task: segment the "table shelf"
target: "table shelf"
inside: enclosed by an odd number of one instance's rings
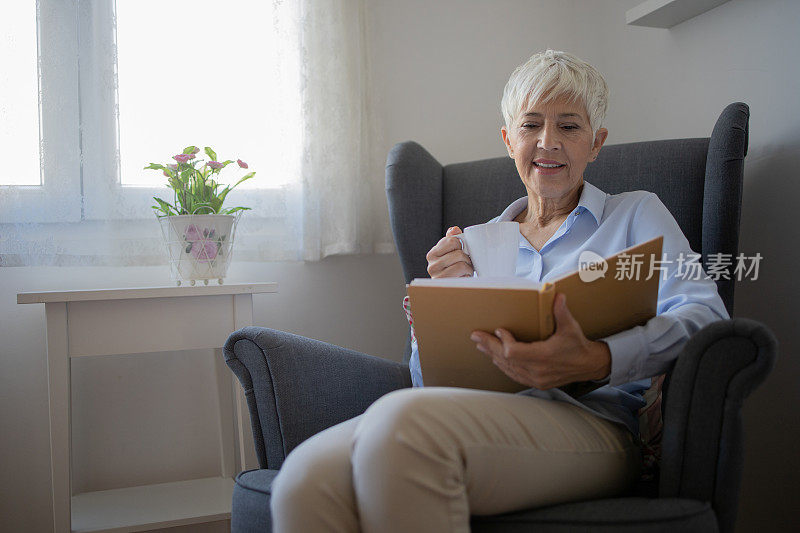
[[[72,532],[99,532],[129,533],[226,519],[230,519],[232,495],[234,482],[231,478],[213,477],[200,479],[83,493],[72,496]]]

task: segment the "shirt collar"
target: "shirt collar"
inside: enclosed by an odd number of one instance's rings
[[[582,210],[589,211],[595,219],[598,225],[602,219],[607,194],[595,186],[588,182],[584,181],[582,192],[575,212]],[[525,210],[528,204],[527,196],[518,199],[508,206],[498,218],[497,221],[513,221],[515,217]]]

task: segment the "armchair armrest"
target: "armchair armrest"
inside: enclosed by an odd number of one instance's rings
[[[261,468],[279,469],[289,452],[307,438],[331,426],[360,414],[379,397],[393,390],[412,386],[408,368],[399,363],[367,355],[330,344],[271,329],[256,327],[245,327],[231,334],[223,349],[226,363],[238,378],[245,392],[251,419],[257,456]]]
[[[691,498],[711,503],[718,517],[721,531],[732,531],[735,520],[743,456],[743,436],[741,410],[742,402],[765,378],[774,366],[777,352],[777,340],[765,326],[753,320],[738,318],[715,322],[698,331],[687,343],[672,372],[667,390],[659,492],[660,497]]]

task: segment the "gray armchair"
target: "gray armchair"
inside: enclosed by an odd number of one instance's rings
[[[481,532],[654,531],[732,531],[735,522],[743,453],[741,406],[745,397],[766,378],[776,359],[776,340],[764,326],[752,320],[738,318],[711,324],[692,337],[678,359],[665,385],[663,454],[659,479],[638,485],[620,497],[570,503],[494,516],[472,518],[472,530]],[[321,430],[362,413],[373,401],[392,390],[411,386],[407,366],[283,332],[249,326],[232,334],[223,350],[227,362],[246,392],[260,469],[239,474],[233,496],[232,531],[237,532],[271,531],[270,485],[287,454],[301,442]],[[729,104],[718,120],[711,137],[635,143],[604,147],[595,163],[589,166],[584,178],[609,193],[645,188],[657,194],[676,218],[692,246],[705,257],[714,253],[736,254],[741,200],[743,159],[747,151],[749,109],[744,103]],[[482,223],[499,213],[509,202],[525,194],[511,159],[501,158],[442,166],[417,143],[396,144],[388,156],[386,175],[391,221],[406,280],[427,275],[425,255],[449,226]],[[733,310],[734,280],[719,280],[718,287],[729,312]]]

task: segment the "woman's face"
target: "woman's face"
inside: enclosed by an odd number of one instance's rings
[[[513,124],[501,127],[501,134],[510,155],[515,161],[518,172],[529,193],[533,193],[543,198],[558,199],[568,195],[583,183],[583,170],[587,164],[595,159],[607,136],[607,130],[601,127],[595,139],[590,126],[587,112],[582,102],[570,102],[565,98],[558,98],[546,104],[534,103],[522,111]]]

